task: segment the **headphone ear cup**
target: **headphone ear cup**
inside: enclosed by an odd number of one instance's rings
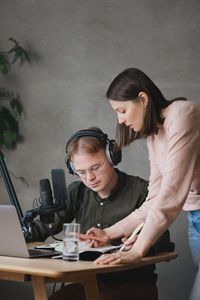
[[[109,144],[111,143],[107,142],[105,149],[105,154],[108,161],[111,166],[114,166],[113,160],[112,160]]]
[[[67,156],[66,155],[65,162],[67,167],[69,171],[69,173],[74,175],[75,171],[74,173],[74,168],[72,162],[69,160]]]
[[[114,150],[115,148],[116,143],[115,140],[108,140],[106,146],[105,151],[107,159],[111,166],[115,166],[119,163],[121,162],[122,158],[122,154],[121,150],[116,151]]]

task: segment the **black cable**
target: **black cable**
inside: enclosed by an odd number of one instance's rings
[[[51,236],[52,238],[57,241],[62,241],[62,239],[59,239],[52,235]]]

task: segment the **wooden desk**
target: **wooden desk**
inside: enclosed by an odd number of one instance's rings
[[[154,256],[143,258],[141,262],[127,265],[117,265],[113,266],[109,265],[94,265],[93,262],[82,261],[70,262],[63,261],[62,259],[41,258],[29,259],[0,256],[0,279],[24,282],[27,281],[32,281],[33,288],[34,292],[35,300],[47,300],[46,283],[61,282],[79,282],[84,286],[86,295],[88,300],[100,300],[100,298],[96,278],[96,274],[134,269],[148,265],[158,263],[164,261],[169,261],[176,258],[178,254],[171,252],[173,253],[164,253]]]

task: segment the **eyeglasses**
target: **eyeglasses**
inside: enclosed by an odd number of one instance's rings
[[[101,171],[106,159],[100,164],[97,164],[86,170],[74,170],[74,174],[81,178],[81,179],[85,179],[87,175],[88,171],[89,172],[95,175],[101,174],[100,173]]]

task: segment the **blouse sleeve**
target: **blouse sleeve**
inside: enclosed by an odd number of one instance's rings
[[[168,144],[167,154],[165,158],[165,166],[159,190],[156,182],[158,183],[157,175],[153,177],[152,186],[149,190],[149,197],[154,197],[154,199],[151,203],[146,220],[145,225],[137,241],[139,244],[142,239],[153,244],[164,231],[169,227],[179,214],[187,198],[190,187],[192,181],[196,163],[200,152],[200,112],[198,106],[190,105],[183,105],[183,109],[176,110],[172,113],[166,127],[166,136]],[[157,190],[157,195],[153,192]]]
[[[149,209],[152,205],[152,200],[155,198],[159,191],[162,179],[162,175],[155,162],[151,145],[151,142],[148,141],[149,156],[150,164],[150,178],[148,190],[148,195],[145,202],[137,209],[122,220],[118,222],[110,228],[111,232],[116,232],[116,233],[121,231],[124,236],[130,236],[136,226],[145,221]]]

